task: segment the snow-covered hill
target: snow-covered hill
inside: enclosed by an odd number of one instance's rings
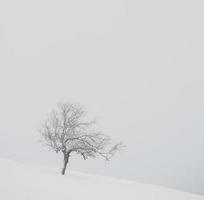
[[[68,171],[68,175],[64,176],[60,175],[56,169],[42,167],[25,164],[5,159],[0,159],[0,199],[3,200],[83,200],[101,200],[108,199],[115,200],[113,199],[122,200],[126,199],[129,200],[204,200],[204,197],[197,195],[182,192],[157,186],[127,181],[84,174],[77,172],[72,172]]]

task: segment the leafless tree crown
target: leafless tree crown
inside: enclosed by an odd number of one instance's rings
[[[58,153],[58,152],[62,152],[65,157],[71,153],[74,152],[81,155],[85,160],[89,157],[94,157],[101,156],[108,160],[113,156],[116,151],[120,148],[122,144],[121,142],[113,146],[108,151],[106,147],[110,144],[111,140],[109,136],[103,134],[95,129],[95,121],[86,121],[85,118],[86,113],[85,108],[77,104],[67,103],[59,103],[57,109],[53,110],[46,121],[42,126],[40,131],[43,137],[43,142],[53,150]]]

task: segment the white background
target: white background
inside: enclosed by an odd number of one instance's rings
[[[0,0],[0,156],[34,163],[61,167],[61,157],[41,146],[38,141],[39,137],[37,130],[49,111],[61,100],[78,102],[85,105],[90,115],[98,119],[100,129],[117,141],[122,139],[127,147],[110,162],[105,162],[101,160],[90,160],[85,162],[79,157],[73,156],[69,167],[75,170],[131,179],[148,183],[158,184],[196,193],[204,194],[204,135],[204,81],[203,76],[204,56],[203,1],[175,0],[167,1],[153,0],[77,0],[73,1],[67,0],[37,0],[33,1],[19,0]]]

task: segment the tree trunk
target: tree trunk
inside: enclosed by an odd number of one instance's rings
[[[61,174],[64,175],[66,170],[67,165],[69,160],[69,154],[64,153],[64,157],[63,166]]]

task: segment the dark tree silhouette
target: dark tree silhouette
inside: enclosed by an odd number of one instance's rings
[[[103,134],[95,129],[95,121],[85,121],[86,112],[83,106],[77,104],[67,103],[59,103],[56,109],[52,111],[45,122],[41,127],[40,132],[42,135],[42,142],[57,153],[62,151],[64,159],[62,171],[61,173],[64,175],[66,170],[67,165],[69,160],[70,154],[74,152],[82,156],[85,160],[90,157],[94,158],[99,156],[103,157],[107,160],[110,160],[116,151],[118,151],[122,146],[121,142],[114,145],[107,151],[107,148],[111,141],[111,138],[108,136]]]

